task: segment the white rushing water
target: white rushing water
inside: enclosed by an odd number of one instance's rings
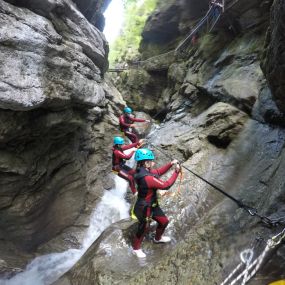
[[[115,178],[115,188],[109,191],[105,191],[104,195],[91,216],[90,220],[90,224],[85,236],[81,249],[70,249],[64,252],[58,253],[53,253],[37,257],[27,266],[25,271],[8,280],[0,279],[0,285],[45,285],[50,284],[55,281],[72,267],[81,257],[91,245],[109,225],[115,222],[129,217],[129,209],[130,205],[126,202],[124,198],[127,188],[128,183],[117,176]]]

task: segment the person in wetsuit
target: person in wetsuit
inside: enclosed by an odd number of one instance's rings
[[[157,169],[153,169],[154,163],[154,155],[151,150],[144,148],[136,151],[135,158],[137,162],[137,167],[135,177],[135,181],[137,185],[138,197],[134,208],[134,212],[139,222],[137,231],[133,243],[133,252],[140,258],[146,257],[145,253],[141,249],[141,244],[145,235],[148,230],[150,217],[158,223],[156,230],[155,236],[153,241],[156,243],[165,243],[171,241],[170,237],[162,236],[169,222],[168,219],[158,204],[157,195],[157,189],[165,190],[169,189],[173,185],[177,178],[181,168],[177,160],[175,160]],[[171,177],[166,181],[160,180],[159,177],[168,171],[174,165],[175,169]]]
[[[123,114],[119,117],[119,121],[120,129],[125,135],[127,137],[130,139],[132,143],[138,142],[139,140],[137,136],[134,132],[133,128],[135,127],[134,122],[150,122],[150,120],[148,120],[136,118],[132,115],[132,109],[128,107],[125,107],[124,110],[124,114]]]
[[[114,144],[112,149],[113,153],[112,158],[112,170],[117,173],[118,176],[128,181],[132,192],[134,194],[136,193],[136,189],[133,175],[135,174],[135,170],[130,167],[126,165],[126,160],[129,160],[133,155],[135,151],[134,150],[127,154],[124,153],[125,150],[130,149],[135,147],[138,148],[144,143],[144,140],[140,140],[137,142],[131,144],[125,145],[124,146],[125,142],[122,137],[114,137]]]

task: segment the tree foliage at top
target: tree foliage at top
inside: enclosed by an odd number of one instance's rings
[[[111,44],[110,49],[109,60],[112,65],[119,62],[126,62],[130,60],[134,59],[139,55],[138,50],[141,39],[141,34],[148,16],[154,10],[156,6],[157,0],[124,0],[125,15],[123,27],[119,37]]]

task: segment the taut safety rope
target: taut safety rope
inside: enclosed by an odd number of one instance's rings
[[[257,209],[256,209],[245,204],[231,195],[227,193],[219,187],[212,183],[207,180],[198,174],[194,172],[187,167],[181,164],[182,167],[191,173],[195,176],[203,181],[222,194],[230,199],[238,205],[238,207],[242,208],[243,209],[252,216],[254,216],[258,217],[261,221],[270,226],[276,226],[280,223],[281,219],[276,219],[274,220],[262,215],[258,213]],[[173,158],[165,152],[158,147],[152,144],[150,144],[152,147],[156,149],[164,155],[172,160]]]

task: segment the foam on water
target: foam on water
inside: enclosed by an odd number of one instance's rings
[[[108,226],[117,221],[129,217],[129,209],[130,205],[126,202],[124,198],[127,188],[128,183],[124,180],[117,176],[115,178],[115,188],[109,191],[105,191],[104,195],[91,216],[90,220],[90,224],[85,236],[81,249],[70,249],[64,252],[58,253],[53,253],[37,257],[27,266],[25,271],[8,280],[0,279],[0,285],[45,285],[50,284],[57,280],[77,262],[90,246]]]

